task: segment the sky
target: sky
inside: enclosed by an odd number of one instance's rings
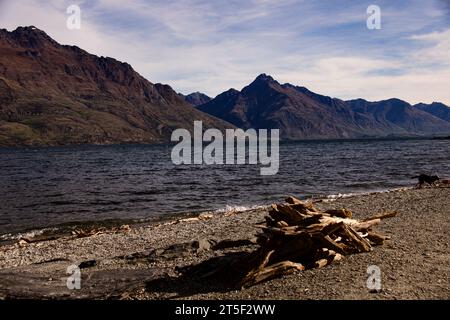
[[[0,0],[0,28],[12,30],[19,26],[33,25],[43,30],[58,42],[77,46],[99,56],[108,56],[131,64],[135,70],[150,81],[170,84],[176,91],[186,94],[199,90],[213,97],[231,88],[240,89],[247,85],[260,73],[269,74],[281,83],[287,82],[306,87],[315,92],[343,99],[364,98],[370,100],[381,100],[396,97],[412,103],[440,101],[450,106],[450,0],[368,0],[326,0],[322,1],[300,0],[102,0],[81,1],[53,0],[48,1],[28,0]],[[81,9],[81,29],[68,29],[66,22],[70,15],[65,10],[74,3]],[[369,16],[367,9],[371,4],[380,7],[381,29],[368,29],[366,22]]]

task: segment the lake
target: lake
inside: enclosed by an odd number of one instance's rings
[[[175,165],[170,161],[171,145],[129,145],[26,148],[0,148],[0,234],[8,233],[75,222],[158,218],[164,215],[208,211],[264,205],[283,200],[288,194],[300,197],[326,197],[331,195],[370,192],[415,185],[415,181],[412,177],[421,173],[437,174],[442,177],[450,177],[450,140],[401,139],[388,140],[308,141],[280,143],[280,165],[278,174],[273,176],[260,176],[260,165]]]

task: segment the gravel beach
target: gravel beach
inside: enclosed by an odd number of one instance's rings
[[[396,217],[384,221],[376,229],[392,238],[382,246],[375,247],[372,252],[346,256],[342,261],[322,268],[298,272],[245,289],[239,290],[229,287],[226,283],[206,281],[180,274],[180,268],[223,257],[251,251],[256,248],[254,237],[258,230],[255,225],[263,221],[268,209],[258,209],[240,212],[231,212],[162,222],[155,224],[139,225],[80,238],[75,235],[61,237],[51,240],[0,246],[0,298],[75,299],[85,298],[94,299],[450,299],[450,187],[401,190],[355,196],[316,203],[317,208],[346,208],[353,211],[355,219],[362,219],[387,211],[395,211],[399,213]],[[372,265],[380,267],[382,289],[373,293],[365,286],[368,277],[367,268]],[[69,290],[67,286],[67,267],[77,265],[81,270],[81,290]]]

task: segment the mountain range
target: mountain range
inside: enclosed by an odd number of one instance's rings
[[[291,84],[281,84],[268,75],[262,73],[250,84],[240,91],[233,89],[224,92],[205,104],[199,105],[198,109],[242,128],[280,128],[280,136],[285,139],[359,138],[370,137],[403,136],[414,136],[450,133],[449,107],[439,103],[434,103],[430,105],[421,104],[413,106],[406,102],[399,99],[392,99],[375,102],[371,102],[361,99],[346,101],[314,93],[304,87],[295,86]]]
[[[56,42],[43,31],[31,26],[18,28],[11,32],[0,28],[0,145],[6,146],[27,145],[43,145],[133,143],[157,143],[169,141],[172,131],[177,128],[192,130],[194,120],[202,120],[204,128],[217,128],[221,130],[228,128],[278,128],[283,139],[347,138],[436,135],[450,133],[450,108],[440,103],[410,105],[406,102],[398,99],[371,102],[361,99],[346,101],[317,94],[305,88],[289,84],[281,84],[268,75],[262,74],[240,91],[232,89],[222,93],[213,99],[197,91],[186,96],[177,93],[168,85],[150,82],[136,72],[129,64],[107,57],[97,57],[75,46],[62,45]]]
[[[192,130],[194,120],[202,120],[205,127],[212,127],[221,129],[232,128],[230,124],[197,110],[183,99],[168,85],[151,83],[136,72],[130,65],[108,57],[100,57],[90,54],[75,46],[60,45],[41,30],[32,26],[18,28],[11,32],[0,28],[0,144],[9,146],[20,145],[102,144],[131,142],[148,143],[169,142],[172,131],[177,128],[186,128]]]

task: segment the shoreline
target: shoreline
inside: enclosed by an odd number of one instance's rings
[[[212,210],[207,210],[195,212],[182,212],[160,215],[154,217],[135,219],[132,218],[126,219],[88,220],[84,221],[75,221],[38,228],[29,228],[15,232],[10,233],[0,234],[0,247],[6,245],[13,244],[23,238],[31,239],[38,237],[43,237],[43,240],[38,240],[37,242],[43,241],[47,238],[60,238],[69,235],[76,230],[91,230],[101,228],[110,229],[124,225],[128,225],[132,228],[136,228],[161,224],[180,220],[193,218],[205,215],[212,215],[242,212],[268,208],[271,205],[254,205],[250,206],[228,206],[222,209]]]
[[[356,196],[315,204],[321,208],[348,208],[354,212],[355,218],[360,219],[385,211],[399,211],[399,216],[388,220],[379,227],[381,232],[392,237],[384,246],[376,247],[372,252],[347,256],[340,262],[323,268],[303,271],[269,281],[244,290],[234,290],[198,280],[182,277],[177,269],[197,264],[217,257],[255,249],[254,236],[258,230],[255,225],[263,221],[268,211],[263,209],[179,219],[152,225],[101,233],[79,238],[75,236],[33,243],[0,246],[0,298],[117,299],[450,299],[450,285],[447,278],[450,273],[450,209],[450,187],[415,189]],[[371,294],[365,286],[367,278],[367,265],[379,265],[382,272],[383,290]],[[66,286],[66,268],[73,264],[82,266],[82,290],[69,290]],[[224,241],[231,245],[215,250],[215,245]]]
[[[115,219],[99,220],[73,221],[54,225],[50,225],[43,227],[32,228],[32,227],[21,230],[15,232],[0,234],[0,246],[14,243],[22,238],[45,237],[49,238],[58,237],[63,237],[77,229],[92,229],[106,227],[118,227],[122,225],[128,225],[131,227],[136,227],[156,224],[186,218],[191,218],[206,214],[218,214],[230,212],[243,212],[258,209],[267,209],[271,204],[256,204],[247,206],[242,205],[230,206],[223,208],[212,210],[204,210],[193,212],[179,212],[170,214],[158,215],[154,217],[134,219],[134,218]],[[315,203],[320,202],[332,202],[341,199],[369,195],[373,194],[394,192],[413,189],[413,187],[400,186],[388,189],[372,190],[359,192],[343,193],[324,195],[316,198],[312,197],[299,197],[303,200],[311,200]]]
[[[19,150],[39,148],[45,148],[84,147],[89,147],[130,146],[171,146],[176,143],[169,141],[147,142],[137,141],[135,142],[122,142],[100,143],[83,143],[61,144],[29,144],[4,145],[0,145],[0,150]],[[448,133],[440,133],[442,134],[426,135],[425,136],[419,135],[408,135],[404,136],[400,135],[386,136],[372,136],[356,138],[323,138],[299,139],[295,140],[287,139],[280,139],[280,143],[325,142],[337,142],[360,141],[377,141],[406,140],[449,140]]]

